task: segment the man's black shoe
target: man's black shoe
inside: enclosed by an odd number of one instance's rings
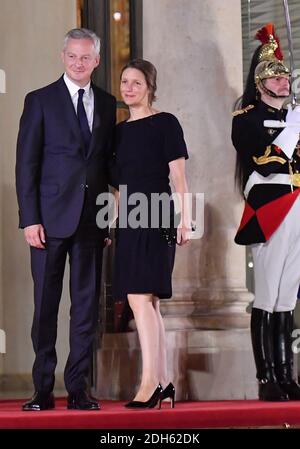
[[[22,409],[24,411],[40,411],[45,410],[54,409],[55,405],[53,393],[51,391],[50,393],[40,392],[36,391],[38,392],[35,392],[31,400],[23,404]]]
[[[100,410],[100,407],[98,402],[94,399],[88,396],[88,394],[84,391],[80,390],[80,391],[74,393],[70,393],[68,397],[67,404],[67,409],[86,410]]]

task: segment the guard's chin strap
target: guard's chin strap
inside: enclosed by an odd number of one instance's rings
[[[291,85],[290,87],[290,91],[288,95],[281,95],[281,96],[276,94],[272,91],[266,88],[264,84],[264,80],[263,79],[260,83],[260,86],[264,93],[274,98],[278,98],[281,99],[289,97],[291,93]]]

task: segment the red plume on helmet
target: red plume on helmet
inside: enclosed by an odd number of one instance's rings
[[[255,84],[263,90],[265,90],[264,83],[266,79],[278,76],[289,76],[290,72],[283,62],[283,55],[280,48],[280,43],[278,38],[275,33],[274,25],[272,23],[268,23],[256,33],[256,39],[260,40],[262,45],[258,48],[257,63],[254,73]]]
[[[275,31],[274,25],[272,23],[268,23],[263,27],[256,33],[256,39],[261,41],[262,45],[269,44],[273,41],[275,40],[277,44],[277,48],[274,51],[275,58],[281,61],[283,60],[283,55],[280,46],[279,38],[276,36]]]

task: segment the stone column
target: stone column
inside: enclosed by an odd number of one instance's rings
[[[3,299],[3,272],[2,243],[2,237],[3,233],[2,224],[2,193],[3,189],[2,182],[1,180],[0,189],[0,237],[1,235],[0,242],[0,354],[5,353],[6,344],[5,343],[5,333],[3,329],[4,327],[4,322]],[[3,149],[0,143],[0,179],[3,180],[2,165],[2,159]],[[0,355],[0,376],[3,371],[3,359]],[[5,89],[0,90],[0,100],[1,96],[5,94]],[[2,87],[6,87],[3,84]]]
[[[245,248],[235,245],[233,241],[242,210],[242,201],[234,188],[235,153],[230,138],[233,103],[242,91],[242,45],[240,0],[160,0],[153,9],[153,0],[143,0],[144,58],[150,60],[158,69],[158,96],[157,109],[174,113],[182,124],[190,156],[187,166],[188,183],[191,192],[205,193],[204,219],[204,233],[201,239],[193,241],[186,247],[177,249],[176,262],[173,279],[173,299],[161,302],[167,332],[169,378],[176,384],[177,399],[240,399],[256,397],[256,383],[249,331],[249,314],[245,311],[253,296],[246,290],[245,275]],[[128,399],[133,396],[139,383],[140,353],[136,332],[118,335],[106,334],[102,341],[102,347],[98,354],[99,377],[96,387],[98,394],[103,397]],[[103,385],[102,379],[112,378],[109,384]]]
[[[242,49],[240,0],[160,0],[153,9],[153,0],[143,0],[143,22],[144,58],[153,62],[158,71],[158,101],[156,106],[159,110],[171,112],[177,116],[182,125],[190,156],[187,166],[188,183],[191,192],[205,193],[204,221],[204,235],[183,248],[178,248],[173,279],[173,300],[162,301],[162,310],[167,331],[169,377],[176,385],[178,399],[237,399],[256,397],[256,383],[249,331],[249,315],[246,309],[253,296],[246,290],[245,275],[245,248],[237,246],[233,241],[242,211],[242,201],[234,188],[235,151],[231,143],[231,113],[235,99],[242,94]],[[137,334],[104,335],[99,364],[99,381],[97,388],[100,395],[113,398],[132,398],[139,382],[140,355]],[[110,375],[112,379],[111,385],[102,386],[102,379]]]
[[[201,239],[193,241],[185,248],[178,248],[173,281],[174,293],[173,300],[163,304],[168,329],[206,328],[210,329],[239,328],[248,327],[250,317],[244,312],[251,298],[245,287],[245,248],[236,246],[233,241],[241,213],[241,200],[234,189],[234,175],[235,153],[231,143],[231,111],[235,100],[242,92],[242,50],[240,1],[236,0],[223,1],[217,0],[163,0],[158,8],[152,8],[150,0],[144,0],[144,58],[154,62],[158,71],[158,109],[172,112],[178,117],[183,127],[190,156],[187,166],[188,183],[191,192],[204,193],[205,202],[204,215],[204,233]]]
[[[158,71],[158,109],[170,111],[178,117],[183,127],[190,157],[186,167],[190,192],[204,193],[204,233],[201,239],[193,241],[184,248],[178,248],[173,279],[173,299],[162,304],[170,355],[169,368],[182,398],[205,399],[217,399],[253,397],[256,393],[254,367],[249,334],[249,314],[245,311],[253,296],[246,290],[245,261],[245,248],[234,244],[234,237],[241,215],[243,203],[234,187],[235,152],[231,142],[231,112],[235,101],[242,91],[242,45],[240,0],[223,1],[213,0],[161,1],[158,9],[151,8],[151,0],[144,0],[144,58],[154,62]]]
[[[3,258],[2,256],[3,252],[2,238],[3,234],[2,223],[2,207],[3,201],[2,197],[3,187],[3,147],[0,141],[0,354],[5,352],[5,333],[3,329],[4,325],[3,300]],[[0,102],[6,92],[6,74],[3,68],[2,69],[0,65]],[[3,359],[4,358],[0,357],[0,376],[3,371]]]

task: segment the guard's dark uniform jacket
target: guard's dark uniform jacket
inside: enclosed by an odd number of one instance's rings
[[[283,128],[264,128],[264,120],[285,120],[287,112],[285,109],[278,110],[260,101],[256,106],[250,105],[243,109],[233,113],[232,134],[232,142],[240,157],[246,177],[251,188],[247,197],[243,214],[239,228],[235,237],[235,242],[242,245],[258,243],[267,241],[276,230],[287,214],[300,192],[300,156],[298,144],[290,161],[281,149],[272,143],[279,134]],[[272,182],[269,177],[273,174],[285,174],[287,183],[276,183],[276,179]],[[251,187],[253,181],[254,185]]]

